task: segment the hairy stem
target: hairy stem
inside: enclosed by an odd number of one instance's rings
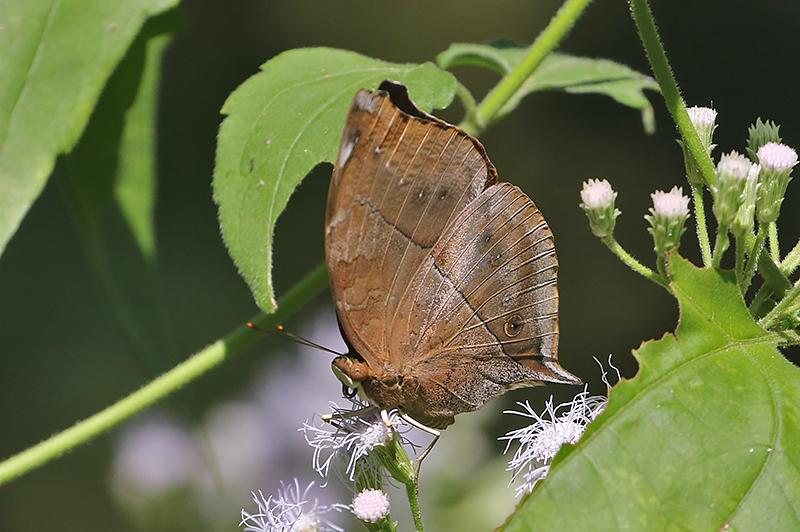
[[[720,225],[717,230],[717,234],[713,254],[713,267],[718,268],[720,267],[722,257],[729,246],[728,227],[726,226]]]
[[[405,485],[414,521],[416,532],[424,532],[423,523],[421,517],[416,483],[407,483]]]
[[[765,328],[768,328],[776,324],[786,313],[800,295],[800,280],[794,284],[790,290],[776,306],[761,319],[759,323]]]
[[[539,35],[529,49],[528,53],[519,65],[511,72],[506,75],[486,96],[477,109],[475,121],[461,125],[470,134],[479,135],[485,126],[491,123],[501,109],[516,93],[522,85],[541,63],[561,42],[587,7],[592,0],[566,0],[562,6],[547,26]]]
[[[244,324],[224,338],[205,348],[177,366],[111,406],[40,443],[0,463],[0,486],[58,457],[68,451],[88,441],[155,403],[223,362],[253,343],[261,335]],[[279,301],[279,309],[271,315],[260,314],[251,321],[263,328],[270,328],[276,326],[310,300],[327,285],[327,266],[322,263],[284,295]]]
[[[642,264],[632,256],[615,240],[613,236],[609,236],[602,239],[603,243],[628,266],[636,272],[669,290],[669,283],[665,276],[660,275]]]
[[[746,246],[743,238],[735,237],[735,245],[736,255],[735,272],[738,286],[743,296],[745,295],[744,280],[745,261],[746,255],[745,248]]]
[[[768,233],[769,239],[769,248],[770,256],[775,263],[780,264],[780,255],[778,237],[777,225],[774,221],[767,224]]]
[[[763,246],[765,234],[762,226],[759,226],[759,228],[748,257],[747,265],[744,269],[742,280],[740,284],[740,288],[743,294],[746,293],[749,288],[753,278],[760,253]],[[746,241],[744,245],[746,246]]]
[[[667,59],[653,19],[652,13],[646,0],[629,0],[632,15],[634,19],[649,62],[671,115],[678,128],[682,138],[691,155],[696,161],[706,183],[710,185],[715,183],[714,166],[700,139],[696,130],[690,120],[676,81]]]
[[[695,205],[695,217],[698,240],[704,265],[705,267],[709,267],[712,263],[712,257],[708,232],[705,214],[703,192],[703,185],[691,185],[694,207]],[[716,260],[716,250],[714,253],[714,260]]]
[[[799,241],[789,253],[780,265],[781,272],[785,275],[791,274],[800,264],[800,241]]]
[[[464,106],[465,112],[465,117],[459,127],[465,130],[468,134],[477,135],[479,131],[485,130],[485,124],[479,122],[479,118],[477,114],[477,104],[473,95],[460,81],[456,80],[456,93]]]

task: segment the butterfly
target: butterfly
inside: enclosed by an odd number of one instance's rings
[[[402,84],[386,80],[376,91],[360,90],[354,98],[346,122],[329,189],[326,216],[326,258],[337,315],[349,352],[332,360],[333,370],[343,383],[382,410],[398,409],[403,415],[435,433],[453,423],[455,414],[476,410],[493,397],[509,390],[548,383],[581,384],[580,380],[558,364],[558,321],[557,262],[551,230],[535,205],[517,186],[497,182],[497,173],[480,142],[462,130],[416,108]]]

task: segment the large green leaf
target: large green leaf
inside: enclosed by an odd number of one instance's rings
[[[555,460],[550,476],[527,498],[505,528],[506,532],[525,530],[631,530],[640,531],[695,530],[780,531],[800,529],[800,370],[788,362],[776,348],[779,337],[760,328],[749,315],[731,272],[698,269],[675,254],[671,259],[672,285],[680,304],[681,318],[675,336],[668,334],[660,340],[648,342],[635,352],[641,367],[635,378],[613,387],[606,411],[589,427],[580,445],[563,450]]]
[[[157,362],[163,358],[167,341],[163,338],[163,312],[159,301],[153,269],[155,254],[154,212],[156,187],[156,116],[162,55],[174,30],[181,25],[180,13],[175,9],[148,20],[109,80],[78,144],[67,156],[60,159],[54,176],[61,178],[89,259],[104,289],[110,306],[136,357],[155,374],[162,369]]]
[[[109,79],[79,142],[64,160],[66,190],[82,236],[91,241],[88,233],[105,225],[101,218],[111,207],[119,210],[143,256],[152,262],[155,252],[154,214],[156,187],[156,166],[155,153],[157,104],[162,54],[171,37],[171,33],[181,25],[178,10],[173,10],[149,20]]]
[[[0,252],[4,248],[33,202],[37,198],[53,168],[56,155],[70,151],[80,137],[103,87],[148,17],[162,12],[177,4],[176,0],[0,0],[0,86]]]
[[[141,73],[141,82],[136,99],[125,115],[125,125],[119,151],[119,163],[114,189],[114,197],[143,255],[150,261],[154,259],[156,248],[154,215],[157,185],[156,174],[156,125],[161,73],[162,55],[171,39],[171,34],[160,34],[149,39],[145,46],[145,66]]]
[[[653,108],[643,93],[644,89],[659,90],[657,83],[650,77],[635,71],[624,65],[605,59],[578,57],[561,53],[553,53],[546,57],[535,71],[498,113],[498,117],[504,116],[517,107],[523,98],[533,92],[545,90],[561,90],[571,93],[593,93],[607,95],[622,104],[640,111],[644,128],[649,134],[655,130]],[[506,45],[454,44],[437,56],[437,62],[443,69],[458,66],[478,66],[491,69],[503,75],[515,69],[527,54],[529,49]]]
[[[219,206],[222,231],[230,253],[263,311],[272,312],[275,308],[272,280],[272,242],[275,223],[296,186],[317,164],[333,161],[336,155],[345,118],[354,95],[361,88],[375,89],[386,78],[405,83],[414,102],[424,110],[447,107],[454,96],[455,82],[452,76],[429,63],[421,65],[388,63],[350,52],[326,48],[308,48],[284,52],[262,65],[262,71],[246,81],[228,98],[222,110],[227,117],[220,128],[214,179],[214,197]]]

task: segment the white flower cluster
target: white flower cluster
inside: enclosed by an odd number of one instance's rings
[[[675,186],[667,193],[659,190],[651,194],[654,212],[664,218],[672,219],[686,218],[689,214],[688,204],[689,198],[683,195],[683,188]]]
[[[603,209],[609,206],[614,200],[614,191],[609,182],[605,179],[601,180],[597,179],[590,179],[584,183],[580,193],[582,201],[586,208],[595,209]]]
[[[603,396],[589,396],[588,391],[584,390],[571,401],[554,407],[552,396],[545,406],[545,411],[541,416],[535,412],[528,402],[518,403],[525,411],[506,411],[505,413],[515,414],[535,420],[528,426],[508,433],[499,439],[507,440],[506,453],[514,440],[519,441],[519,447],[510,461],[507,470],[514,472],[509,486],[522,474],[524,482],[516,490],[516,496],[532,492],[536,483],[546,477],[549,471],[550,463],[564,444],[575,444],[579,441],[588,425],[605,409],[607,398]]]
[[[717,111],[712,108],[696,106],[687,108],[687,112],[693,125],[698,131],[698,133],[703,133],[710,128],[714,126],[718,115]]]
[[[400,431],[409,429],[397,411],[388,413],[389,425],[382,419],[379,408],[366,409],[366,404],[354,402],[350,410],[341,409],[332,403],[333,415],[332,424],[326,423],[321,426],[317,426],[309,422],[304,423],[302,430],[308,443],[314,450],[313,460],[314,468],[321,476],[328,478],[334,459],[339,458],[348,461],[345,470],[348,480],[355,481],[356,465],[359,461],[367,468],[379,468],[377,462],[371,460],[371,452],[377,447],[387,444],[393,436],[393,426]],[[361,415],[353,415],[360,410],[365,410]],[[404,443],[409,443],[404,438]]]
[[[773,171],[790,171],[798,162],[798,157],[796,151],[790,147],[783,144],[779,144],[774,142],[770,142],[762,146],[758,149],[757,155],[760,163],[766,170]]]
[[[244,532],[323,532],[328,531],[343,532],[343,529],[324,519],[323,515],[331,511],[340,511],[347,507],[339,504],[328,506],[319,505],[316,499],[311,503],[308,499],[308,493],[315,483],[311,482],[301,494],[299,482],[296,478],[293,484],[286,486],[282,484],[282,488],[276,497],[265,498],[262,492],[253,493],[253,498],[258,508],[258,513],[251,514],[243,510],[240,526],[244,526]]]
[[[390,508],[389,500],[387,494],[383,491],[379,489],[366,489],[357,494],[354,498],[351,507],[353,514],[359,519],[366,522],[375,523],[383,519],[389,514]]]

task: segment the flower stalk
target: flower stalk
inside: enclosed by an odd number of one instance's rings
[[[715,180],[713,164],[703,144],[697,131],[692,123],[658,34],[652,13],[646,0],[629,0],[629,5],[648,59],[668,109],[681,134],[682,139],[691,155],[695,160],[706,184],[713,184]]]
[[[705,208],[703,194],[703,186],[699,184],[690,183],[692,198],[694,209],[697,237],[704,266],[708,267],[712,264],[713,256],[711,251],[710,242],[705,213]]]
[[[244,324],[224,338],[205,348],[171,370],[107,408],[36,445],[0,463],[0,485],[9,481],[56,458],[66,452],[90,440],[122,422],[214,368],[253,343],[263,336]],[[272,328],[313,298],[327,285],[327,266],[322,262],[318,267],[279,299],[277,312],[270,315],[260,314],[251,320],[263,328]]]
[[[502,78],[498,84],[489,92],[477,108],[473,120],[468,116],[459,126],[469,134],[477,136],[490,124],[497,118],[504,105],[517,93],[524,83],[539,66],[542,62],[561,42],[588,6],[592,0],[566,0],[549,24],[538,36],[529,49],[525,57],[515,69]]]

